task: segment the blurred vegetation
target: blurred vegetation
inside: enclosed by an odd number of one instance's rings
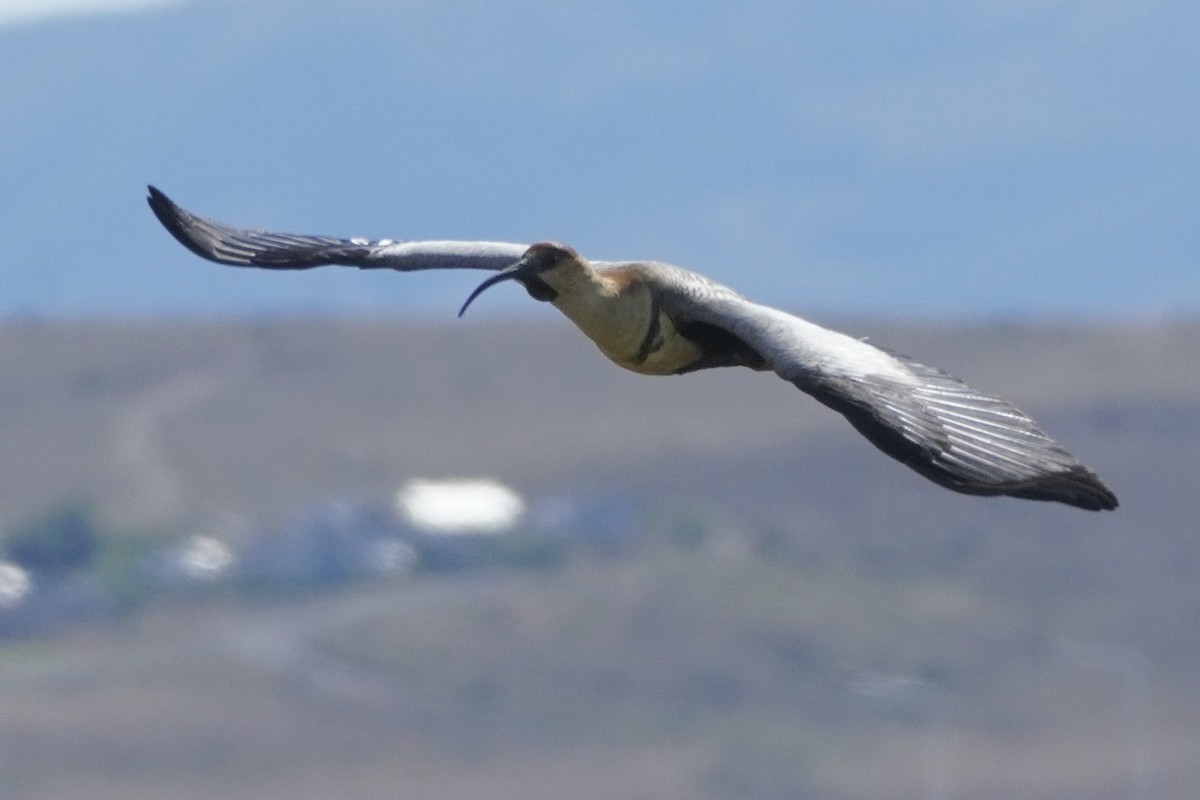
[[[4,553],[7,558],[32,572],[50,576],[56,576],[92,565],[103,535],[90,506],[75,501],[58,505],[40,514],[17,523],[6,534],[4,541]]]
[[[415,767],[404,755],[420,748],[452,774],[510,775],[533,799],[563,795],[537,764],[622,752],[654,754],[654,772],[687,777],[670,799],[916,797],[929,792],[937,770],[951,769],[962,797],[1029,796],[1029,785],[1069,786],[1074,795],[1116,800],[1129,767],[1119,675],[1064,661],[1056,639],[1064,630],[1099,641],[1114,637],[1106,559],[1081,560],[1072,543],[1042,544],[1040,560],[1011,557],[1010,545],[1030,540],[1017,532],[896,532],[893,548],[875,540],[814,543],[806,529],[737,524],[710,509],[653,505],[646,529],[617,553],[530,532],[481,539],[471,559],[396,581],[293,594],[264,605],[253,593],[225,594],[220,603],[174,604],[174,617],[149,611],[134,638],[113,645],[106,663],[151,664],[128,671],[110,666],[95,691],[118,693],[112,708],[131,715],[149,692],[164,711],[196,718],[184,733],[168,718],[111,732],[81,716],[53,737],[66,743],[102,737],[116,749],[71,773],[118,785],[129,752],[149,764],[175,764],[160,774],[217,792],[224,781],[275,773],[257,757],[272,751],[282,764],[298,756],[326,771],[367,764],[388,774],[389,786],[405,786]],[[128,609],[143,606],[137,565],[163,535],[103,537],[92,564]],[[1184,672],[1164,666],[1155,676],[1155,696],[1185,715],[1197,708]],[[650,780],[632,765],[611,781],[633,792]],[[17,776],[35,775],[32,746],[21,742]],[[26,732],[40,716],[25,712],[9,724]],[[1068,564],[1077,577],[1068,589],[1052,580]],[[178,626],[177,619],[198,620],[194,632]],[[343,788],[358,774],[337,772]],[[994,764],[1015,765],[998,779]],[[466,790],[449,797],[488,796]],[[35,691],[37,704],[54,700]]]
[[[172,531],[166,528],[111,533],[102,539],[94,567],[96,575],[114,603],[114,608],[119,614],[126,615],[141,610],[145,605],[163,594],[161,590],[157,590],[148,579],[147,568],[148,560],[179,537]]]
[[[934,776],[947,772],[946,796],[984,800],[1002,797],[1128,798],[1139,770],[1131,742],[1142,714],[1154,797],[1188,797],[1200,783],[1196,564],[1200,564],[1194,462],[1200,439],[1200,372],[1178,369],[1200,346],[1200,325],[1187,322],[1073,329],[985,325],[861,330],[1014,398],[1112,482],[1124,505],[1110,516],[1017,501],[962,498],[927,484],[877,453],[783,381],[736,372],[651,381],[596,363],[590,343],[535,327],[439,329],[329,320],[233,325],[82,325],[10,331],[0,347],[0,430],[10,454],[0,465],[5,519],[34,530],[75,486],[99,499],[100,536],[87,566],[138,622],[36,643],[0,642],[0,706],[5,709],[3,789],[18,797],[269,797],[610,798],[909,798],[935,796]],[[215,509],[246,519],[274,520],[320,496],[388,497],[404,475],[499,474],[528,494],[568,482],[626,488],[654,501],[645,536],[592,546],[522,534],[472,551],[431,554],[414,576],[296,592],[263,602],[249,592],[197,594],[208,602],[149,603],[138,564],[177,521]],[[162,463],[134,460],[109,468],[128,431],[149,435],[186,492],[150,492]]]

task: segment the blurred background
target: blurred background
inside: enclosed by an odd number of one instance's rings
[[[0,793],[15,798],[810,798],[1187,798],[1200,780],[1199,485],[1200,419],[1200,49],[1200,8],[1181,2],[744,4],[215,0],[0,0]],[[656,258],[698,270],[768,303],[939,365],[1015,402],[1106,479],[1123,502],[1114,514],[948,493],[881,456],[836,416],[774,377],[730,370],[655,381],[620,371],[556,313],[514,289],[487,294],[464,321],[453,316],[479,275],[245,272],[200,262],[163,232],[143,203],[150,182],[193,211],[243,226],[346,236],[566,241],[594,259]]]

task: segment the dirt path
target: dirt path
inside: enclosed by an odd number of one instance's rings
[[[242,347],[223,355],[217,363],[179,373],[153,387],[124,409],[115,421],[113,435],[113,456],[116,468],[119,472],[134,523],[152,524],[183,519],[196,510],[183,475],[163,445],[161,434],[164,427],[171,419],[196,408],[230,385],[244,372],[249,353]]]

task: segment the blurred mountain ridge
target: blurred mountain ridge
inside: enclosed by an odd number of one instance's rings
[[[597,259],[656,258],[705,272],[755,297],[845,313],[903,313],[925,319],[1020,314],[1118,317],[1194,311],[1196,233],[1182,209],[1196,206],[1197,147],[1186,109],[1196,90],[1186,31],[1195,28],[1196,8],[1184,3],[1112,5],[1096,15],[1070,6],[981,7],[950,14],[860,3],[836,7],[774,6],[748,11],[704,2],[683,22],[670,2],[561,7],[532,1],[500,6],[378,2],[328,4],[216,0],[0,28],[0,234],[7,285],[0,313],[72,316],[109,313],[371,311],[422,315],[461,296],[453,276],[424,275],[404,281],[329,269],[283,285],[267,276],[200,268],[161,231],[143,206],[144,185],[153,182],[190,210],[240,225],[331,235],[405,239],[560,240]],[[525,299],[502,294],[489,307],[529,314]]]

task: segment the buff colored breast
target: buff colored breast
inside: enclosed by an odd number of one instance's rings
[[[582,292],[576,286],[563,291],[553,303],[566,316],[612,361],[622,367],[641,374],[654,375],[672,374],[701,357],[702,351],[698,346],[681,336],[668,316],[657,309],[650,288],[633,270],[613,270],[597,275],[597,284]]]

